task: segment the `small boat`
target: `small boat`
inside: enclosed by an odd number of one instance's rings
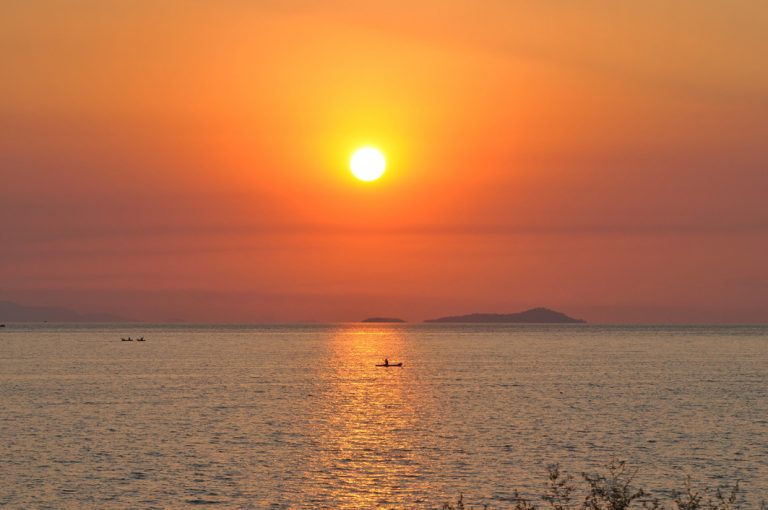
[[[138,338],[135,340],[139,342],[143,342],[146,340],[142,337]]]
[[[125,342],[132,341],[133,341],[133,339],[129,337],[127,339],[125,338],[121,338],[121,341]]]
[[[378,367],[402,367],[404,363],[400,362],[398,363],[380,364],[375,365]]]

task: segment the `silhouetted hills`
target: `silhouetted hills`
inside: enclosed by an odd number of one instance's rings
[[[406,321],[402,319],[397,318],[383,317],[370,317],[372,318],[367,318],[361,321],[365,323],[405,323]]]
[[[424,322],[437,323],[501,323],[570,324],[585,323],[586,321],[572,318],[560,312],[540,307],[517,313],[505,314],[483,313],[476,313],[459,316],[450,316],[427,320]]]
[[[82,314],[66,308],[58,307],[47,307],[22,305],[11,301],[6,301],[0,300],[0,322],[114,322],[128,322],[125,318],[109,314],[94,313],[92,314]]]

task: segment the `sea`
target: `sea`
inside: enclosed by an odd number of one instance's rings
[[[768,496],[768,326],[658,326],[423,324],[236,325],[145,324],[44,324],[10,324],[0,330],[0,508],[25,509],[158,509],[199,507],[265,509],[437,508],[462,496],[466,507],[511,508],[515,492],[541,506],[549,467],[558,464],[581,488],[584,473],[604,473],[609,462],[623,462],[634,484],[667,501],[689,481],[695,491],[740,483],[739,501],[753,509]],[[402,367],[376,367],[386,358]],[[122,342],[127,337],[144,337],[144,342]]]

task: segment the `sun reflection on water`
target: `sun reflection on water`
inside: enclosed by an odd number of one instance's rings
[[[404,331],[396,327],[356,326],[339,329],[330,341],[332,371],[326,395],[320,401],[318,426],[316,430],[317,449],[310,458],[308,469],[311,476],[317,478],[323,488],[317,503],[331,505],[335,508],[366,508],[386,505],[402,500],[406,493],[403,484],[407,480],[410,492],[425,474],[417,459],[413,431],[418,425],[419,404],[416,393],[410,389],[407,359],[404,368],[383,368],[374,366],[385,358],[400,361],[407,349]]]

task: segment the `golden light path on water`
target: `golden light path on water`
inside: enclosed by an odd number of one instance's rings
[[[405,480],[410,485],[409,492],[418,487],[420,492],[427,491],[429,483],[417,461],[413,432],[420,429],[418,412],[422,407],[417,393],[409,389],[405,368],[391,367],[373,367],[386,356],[393,360],[404,352],[406,339],[401,329],[363,326],[337,331],[330,341],[331,365],[334,372],[325,395],[319,400],[325,408],[320,414],[329,418],[318,431],[319,455],[311,457],[309,468],[321,480],[322,493],[317,496],[319,501],[333,501],[340,506],[352,508],[371,508],[402,500]],[[420,477],[423,482],[414,484]]]

